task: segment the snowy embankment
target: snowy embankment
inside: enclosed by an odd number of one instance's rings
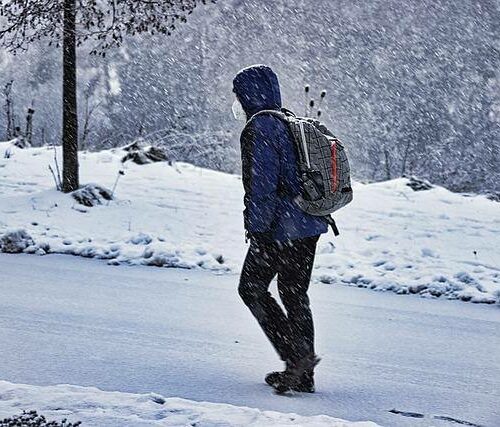
[[[80,205],[70,196],[56,191],[47,165],[53,164],[53,150],[49,148],[34,148],[21,150],[0,142],[0,234],[5,236],[9,231],[23,229],[30,236],[25,239],[25,253],[61,253],[106,259],[111,265],[130,264],[206,269],[237,272],[245,254],[245,245],[242,228],[242,187],[240,177],[199,168],[180,163],[171,166],[164,162],[140,166],[129,162],[122,164],[123,150],[112,150],[95,153],[81,153],[81,182],[94,182],[108,188],[112,187],[120,169],[126,173],[120,177],[113,202],[90,208]],[[330,232],[320,240],[314,278],[322,282],[393,291],[402,294],[419,294],[426,297],[443,297],[475,302],[492,303],[500,301],[500,205],[482,196],[466,197],[437,187],[427,191],[415,192],[407,186],[404,178],[383,183],[354,185],[355,201],[335,216],[342,235],[335,239]],[[10,150],[10,158],[3,158],[5,150]]]
[[[83,426],[115,427],[140,426],[256,426],[300,426],[321,427],[376,427],[377,424],[370,422],[349,422],[322,415],[309,417],[255,409],[224,404],[198,402],[177,398],[165,398],[156,394],[138,394],[102,391],[96,388],[64,385],[41,387],[37,386],[14,384],[0,380],[0,420],[20,414],[24,410],[35,410],[49,420],[60,421],[64,418],[73,423],[81,421]]]

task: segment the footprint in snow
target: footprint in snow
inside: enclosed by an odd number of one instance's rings
[[[366,237],[365,236],[365,240],[369,241],[381,239],[383,237],[380,235],[370,235]]]
[[[449,422],[455,424],[472,427],[482,427],[481,425],[468,421],[448,416],[440,415],[428,415],[416,412],[404,411],[399,410],[395,409],[392,409],[388,412],[398,415],[410,418],[420,418],[418,419],[427,418],[432,418],[436,420],[440,420]]]
[[[438,255],[433,251],[429,248],[422,248],[421,250],[421,254],[423,257],[438,258],[439,258],[439,255]]]

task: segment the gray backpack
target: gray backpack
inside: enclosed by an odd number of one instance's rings
[[[282,111],[270,110],[264,110],[255,114],[252,118],[264,114],[270,114],[286,122],[295,145],[298,158],[298,169],[302,184],[302,193],[295,198],[297,205],[305,212],[315,216],[322,216],[331,226],[335,235],[339,234],[335,222],[330,214],[345,206],[353,200],[353,193],[351,185],[349,164],[344,146],[322,123],[315,119],[298,117],[283,108]]]

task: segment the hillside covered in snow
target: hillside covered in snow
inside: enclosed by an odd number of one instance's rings
[[[199,268],[221,272],[237,273],[244,257],[246,248],[242,222],[242,186],[240,177],[180,163],[169,164],[165,162],[142,165],[121,161],[126,152],[116,149],[94,153],[81,152],[80,167],[83,183],[95,183],[111,189],[119,175],[114,199],[94,207],[86,207],[76,202],[71,196],[56,191],[48,166],[54,166],[54,149],[49,147],[20,150],[6,142],[0,144],[0,246],[5,252],[11,237],[24,239],[21,249],[33,254],[60,253],[107,260],[109,264],[148,265],[160,267]],[[341,284],[432,297],[442,297],[480,303],[494,303],[500,301],[500,205],[482,196],[463,196],[439,187],[417,192],[410,188],[405,178],[374,184],[354,184],[354,202],[335,216],[342,235],[335,239],[331,233],[321,237],[313,280],[334,284]]]
[[[78,69],[81,80],[78,89],[83,124],[85,102],[93,112],[84,147],[100,148],[120,145],[136,137],[144,136],[173,150],[177,159],[231,172],[238,171],[238,141],[240,126],[231,116],[232,80],[239,69],[252,64],[266,63],[278,74],[285,106],[299,114],[304,114],[304,83],[311,85],[310,97],[317,101],[321,90],[326,89],[328,93],[321,107],[323,120],[343,140],[350,151],[353,170],[357,177],[381,180],[406,173],[418,175],[457,191],[500,192],[500,151],[494,148],[500,139],[500,58],[498,50],[500,11],[498,2],[469,0],[376,0],[357,2],[341,0],[290,1],[282,0],[225,0],[199,8],[167,38],[163,35],[124,37],[121,49],[107,50],[106,60],[87,54],[96,44],[90,40],[79,47]],[[33,140],[36,145],[59,139],[61,128],[61,54],[43,38],[26,53],[15,55],[0,51],[0,88],[13,79],[12,94],[16,117],[22,124],[27,107],[35,105]],[[5,129],[6,114],[1,114],[0,129]],[[386,151],[379,149],[382,141]]]

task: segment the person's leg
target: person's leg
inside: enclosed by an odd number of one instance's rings
[[[308,290],[315,256],[316,246],[318,239],[318,235],[314,237],[292,241],[286,244],[280,262],[278,277],[278,288],[280,297],[286,310],[290,329],[292,342],[291,347],[292,352],[291,357],[292,362],[300,361],[305,357],[314,356],[314,328],[312,315],[309,298],[307,294]]]
[[[259,323],[264,332],[274,347],[281,359],[285,361],[290,357],[290,349],[288,341],[289,331],[288,319],[277,302],[272,296],[268,289],[271,282],[277,272],[278,261],[279,257],[279,250],[277,245],[272,243],[267,244],[257,243],[252,241],[245,259],[240,278],[239,289],[239,293],[241,297]]]

